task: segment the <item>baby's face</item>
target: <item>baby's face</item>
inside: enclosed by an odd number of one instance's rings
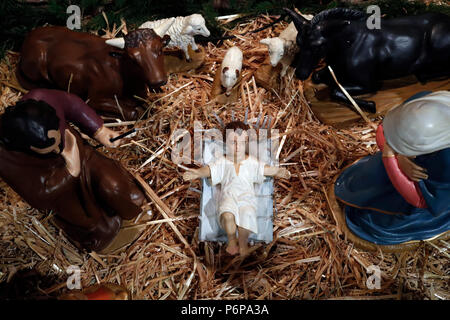
[[[238,129],[234,130],[230,129],[231,130],[227,130],[226,142],[227,148],[227,157],[234,158],[239,162],[245,158],[248,140],[248,134],[246,130]]]

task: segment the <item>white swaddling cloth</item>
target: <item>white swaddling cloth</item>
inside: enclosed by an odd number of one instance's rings
[[[208,165],[210,166],[212,186],[221,184],[221,193],[218,206],[218,218],[220,222],[220,217],[224,212],[228,212],[234,214],[236,225],[239,227],[244,228],[254,233],[258,233],[256,213],[257,209],[257,201],[254,183],[261,184],[264,180],[264,168],[265,164],[252,157],[249,157],[241,162],[239,166],[239,172],[237,173],[233,162],[224,157],[221,157]]]
[[[219,205],[222,194],[222,184],[217,184],[213,186],[210,178],[204,178],[202,181],[202,194],[200,206],[200,218],[199,241],[212,241],[227,242],[227,237],[224,229],[220,226],[219,219]],[[249,241],[262,241],[269,244],[273,239],[273,177],[265,177],[263,183],[253,183],[257,206],[256,215],[257,233],[250,232]],[[208,165],[223,157],[223,144],[213,140],[205,139],[203,146],[203,164]],[[259,154],[259,160],[264,163],[273,164],[270,157],[271,151],[269,144],[266,151]]]

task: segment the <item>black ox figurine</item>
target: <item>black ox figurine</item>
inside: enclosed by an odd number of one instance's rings
[[[295,59],[292,66],[296,68],[296,76],[301,80],[307,79],[323,58],[327,65],[332,67],[338,80],[351,95],[359,95],[376,92],[381,88],[383,80],[393,79],[413,75],[422,83],[432,79],[450,76],[450,17],[440,13],[430,13],[417,16],[412,16],[389,19],[381,19],[381,29],[368,29],[367,24],[368,15],[360,11],[344,8],[337,8],[323,11],[309,21],[292,10],[285,8],[286,12],[291,16],[298,32],[296,40],[300,50]],[[327,67],[312,74],[312,81],[317,84],[324,83],[330,87],[332,99],[350,103],[344,94],[337,87]],[[372,113],[376,112],[375,102],[356,99],[361,108]]]

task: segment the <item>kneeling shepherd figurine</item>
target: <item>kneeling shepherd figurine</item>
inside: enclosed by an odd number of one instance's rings
[[[26,94],[15,106],[10,106],[0,118],[0,177],[30,205],[41,210],[51,210],[56,213],[55,217],[57,225],[63,229],[70,240],[82,249],[100,251],[105,248],[113,241],[122,225],[122,219],[130,220],[138,216],[145,201],[144,194],[134,180],[133,176],[117,162],[102,155],[83,140],[78,132],[69,126],[66,121],[70,121],[78,126],[80,130],[106,146],[113,147],[119,144],[121,140],[111,143],[110,139],[116,137],[117,133],[105,127],[101,118],[77,96],[59,90],[35,89]]]

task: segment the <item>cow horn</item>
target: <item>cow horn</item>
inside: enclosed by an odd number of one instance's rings
[[[119,37],[121,38],[115,38],[107,40],[106,39],[106,44],[119,48],[123,49],[125,46],[125,41],[123,37]]]
[[[160,25],[160,26],[153,29],[156,34],[161,37],[162,37],[166,34],[167,30],[171,27],[175,20],[175,18],[173,17],[169,19],[168,20],[168,21]]]
[[[310,23],[309,21],[302,16],[300,15],[296,12],[292,10],[287,8],[283,8],[283,10],[287,12],[291,17],[298,32],[299,31],[300,31],[304,25],[306,25]]]

